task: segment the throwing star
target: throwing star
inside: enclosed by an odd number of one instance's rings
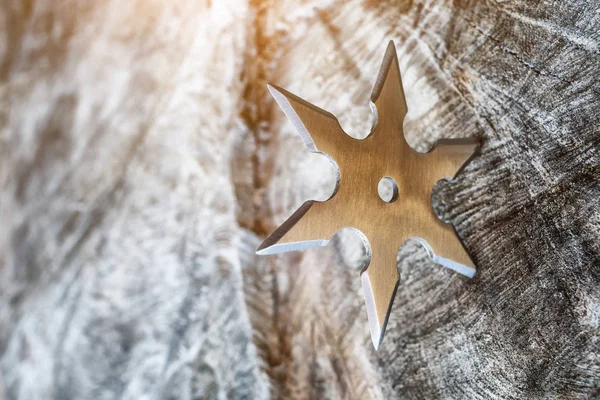
[[[364,139],[354,139],[344,132],[335,116],[278,87],[269,86],[270,92],[286,116],[292,123],[310,152],[325,153],[338,168],[337,188],[326,202],[307,201],[260,245],[256,254],[271,254],[327,245],[334,234],[342,228],[354,228],[363,239],[369,257],[361,276],[372,341],[376,349],[380,347],[400,276],[397,266],[397,257],[400,246],[409,239],[416,239],[425,247],[434,262],[470,277],[474,276],[473,264],[451,226],[438,219],[431,208],[431,189],[438,180],[455,175],[475,150],[476,143],[463,140],[443,140],[427,154],[415,152],[404,139],[403,122],[407,110],[395,46],[390,41],[371,98],[371,107],[375,116],[375,124],[370,135]],[[386,203],[379,195],[377,188],[382,179],[392,185],[392,195]]]

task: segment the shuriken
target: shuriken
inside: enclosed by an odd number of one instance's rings
[[[403,122],[407,110],[394,43],[390,41],[370,101],[375,120],[371,134],[364,139],[354,139],[344,132],[335,116],[278,87],[269,86],[269,90],[310,151],[326,154],[338,169],[338,181],[332,196],[324,202],[311,200],[306,202],[259,246],[256,254],[272,254],[327,245],[334,234],[342,228],[353,228],[363,239],[368,255],[366,264],[361,273],[361,278],[373,344],[377,350],[382,341],[400,276],[397,266],[397,257],[400,246],[409,239],[413,238],[423,245],[434,262],[470,277],[475,273],[472,262],[451,226],[438,219],[431,208],[431,189],[438,180],[457,174],[477,147],[476,142],[461,140],[442,140],[428,154],[415,152],[406,142],[403,132]],[[397,191],[396,202],[384,202],[378,194],[377,184],[384,176],[395,180]]]

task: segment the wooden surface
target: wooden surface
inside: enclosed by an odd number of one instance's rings
[[[0,9],[0,398],[127,398],[421,398],[591,398],[600,396],[600,168],[599,5],[595,2],[387,1],[309,2],[243,0],[154,2],[92,2],[4,1]],[[358,238],[346,231],[336,236],[328,247],[266,258],[253,255],[263,238],[314,193],[326,198],[336,178],[325,160],[308,152],[268,95],[265,83],[275,83],[339,117],[342,128],[355,137],[365,137],[373,121],[367,100],[387,41],[395,40],[409,109],[404,127],[408,143],[424,151],[440,138],[480,136],[485,140],[481,155],[470,163],[453,185],[437,184],[432,201],[438,213],[455,224],[479,270],[473,281],[428,263],[417,247],[404,248],[412,262],[399,265],[402,278],[383,345],[377,353],[372,350],[358,276],[365,255]]]

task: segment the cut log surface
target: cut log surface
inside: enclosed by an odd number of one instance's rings
[[[220,399],[368,399],[403,398],[427,399],[600,398],[600,35],[600,4],[593,1],[429,1],[407,0],[334,2],[275,0],[54,2],[45,0],[5,1],[0,8],[0,399],[145,398]],[[334,171],[324,156],[310,153],[267,93],[266,83],[273,83],[336,115],[350,136],[366,137],[373,120],[368,101],[388,40],[395,40],[409,112],[404,125],[408,143],[423,152],[441,138],[480,137],[483,149],[452,182],[440,182],[432,190],[435,213],[452,222],[477,266],[477,276],[470,280],[428,262],[422,248],[410,243],[401,250],[401,280],[383,343],[378,353],[372,349],[359,276],[366,256],[361,240],[349,229],[338,233],[327,247],[274,256],[254,255],[261,241],[307,199],[325,200],[333,189]]]

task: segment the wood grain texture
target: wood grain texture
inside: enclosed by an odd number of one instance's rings
[[[245,2],[232,2],[211,8],[197,3],[104,2],[93,5],[36,1],[2,5],[3,30],[10,44],[3,69],[2,170],[0,321],[1,370],[5,398],[39,399],[96,398],[265,398],[269,393],[252,340],[252,332],[245,306],[237,244],[236,201],[229,176],[230,152],[235,138],[232,126],[242,102],[241,63],[232,61],[247,48],[245,33],[237,24],[252,21]]]
[[[95,2],[6,1],[0,8],[0,397],[8,398],[420,398],[592,398],[600,396],[600,168],[599,3],[583,1],[355,1],[345,2],[233,0],[214,2]],[[409,113],[403,127],[410,145],[424,151],[440,138],[482,136],[484,149],[453,185],[436,185],[434,200],[437,213],[452,221],[479,269],[473,281],[428,263],[418,247],[406,246],[411,262],[399,265],[402,278],[381,350],[372,352],[358,275],[365,251],[350,231],[338,234],[327,248],[266,258],[253,255],[261,239],[307,199],[329,194],[336,178],[325,160],[308,152],[268,95],[265,83],[276,83],[337,116],[343,128],[354,137],[365,137],[373,121],[367,99],[388,39],[396,41]]]

